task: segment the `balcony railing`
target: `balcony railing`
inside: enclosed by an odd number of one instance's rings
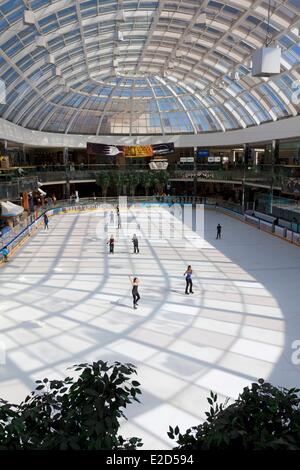
[[[86,180],[97,180],[100,174],[105,171],[111,173],[116,171],[135,172],[151,171],[148,165],[132,165],[123,166],[92,164],[88,165],[82,164],[78,165],[72,164],[66,165],[55,165],[31,166],[2,171],[0,175],[0,197],[6,197],[8,189],[10,189],[9,194],[14,194],[23,190],[32,189],[33,178],[43,183],[48,182]],[[248,167],[236,166],[226,169],[207,164],[197,164],[196,168],[192,165],[169,164],[167,171],[169,175],[170,180],[194,180],[196,175],[198,180],[203,181],[223,181],[242,182],[249,184],[271,186],[281,188],[289,178],[300,180],[300,168],[290,167],[279,165],[260,165]]]
[[[6,174],[4,175],[0,174],[0,199],[10,200],[9,199],[15,200],[18,199],[21,193],[27,191],[31,191],[37,189],[38,176],[15,177],[14,175]]]

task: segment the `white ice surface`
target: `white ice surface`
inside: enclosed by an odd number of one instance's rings
[[[147,209],[135,209],[129,213],[133,221],[140,223],[140,255],[133,255],[130,238],[121,230],[118,236],[115,255],[107,255],[107,246],[100,232],[104,222],[103,211],[98,212],[59,216],[50,219],[50,231],[41,230],[24,245],[7,265],[0,267],[0,348],[2,364],[0,368],[0,397],[19,402],[34,388],[34,380],[44,378],[58,378],[66,375],[66,367],[79,362],[102,359],[134,362],[138,367],[138,377],[143,392],[142,403],[130,405],[126,413],[129,419],[123,426],[123,435],[143,437],[145,448],[167,449],[174,444],[167,437],[168,426],[178,424],[182,430],[203,420],[208,406],[206,399],[210,390],[218,392],[220,399],[235,398],[244,386],[261,377],[281,386],[299,386],[300,366],[292,363],[292,342],[300,338],[300,249],[230,217],[210,211],[205,212],[205,244],[189,239],[188,231],[183,231],[187,238],[157,239],[159,229],[155,221],[150,240],[144,237],[145,228],[150,224]],[[132,309],[131,290],[128,273],[141,277],[141,300],[138,310]],[[194,268],[194,295],[184,296],[185,283],[183,274],[188,263]],[[223,227],[222,240],[215,240],[215,228],[219,221]],[[169,217],[165,210],[160,209],[161,217]],[[109,234],[118,230],[109,227]],[[175,219],[175,229],[180,229]]]

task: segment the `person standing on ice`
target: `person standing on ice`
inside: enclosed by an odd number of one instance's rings
[[[113,235],[112,234],[108,242],[106,243],[109,244],[110,249],[110,253],[114,253],[114,250],[115,240]]]
[[[186,285],[185,294],[187,295],[191,293],[191,294],[195,293],[193,292],[193,288],[192,275],[193,273],[191,265],[188,265],[186,272],[185,271],[184,275],[186,278]],[[189,293],[188,291],[189,289]]]
[[[136,277],[133,278],[133,280],[129,274],[129,278],[132,285],[132,290],[133,304],[133,308],[136,309],[138,304],[139,299],[140,301],[140,296],[138,290],[139,283],[139,279]]]
[[[1,250],[1,251],[3,258],[4,262],[7,263],[8,261],[8,259],[9,251],[7,246],[4,246]]]
[[[134,254],[140,253],[139,252],[139,246],[138,239],[136,235],[137,234],[134,234],[132,239],[134,250]]]
[[[220,224],[220,222],[217,226],[217,234],[216,239],[221,239],[221,232],[222,228]]]
[[[49,224],[49,220],[47,215],[45,212],[43,217],[44,219],[44,227],[45,229],[49,229],[48,224]]]

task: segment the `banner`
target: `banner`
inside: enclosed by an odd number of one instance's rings
[[[89,155],[96,156],[110,156],[123,155],[123,146],[118,146],[102,144],[92,143],[87,143],[87,152]]]
[[[124,146],[123,148],[124,156],[127,157],[149,157],[153,156],[153,149],[151,145],[137,145],[135,146]]]
[[[93,156],[106,156],[111,157],[115,156],[122,155],[128,158],[136,158],[158,156],[170,154],[175,152],[174,143],[147,145],[121,146],[92,143],[87,143],[87,151],[88,155]]]

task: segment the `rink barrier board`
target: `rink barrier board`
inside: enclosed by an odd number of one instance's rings
[[[254,226],[258,229],[266,232],[271,235],[276,237],[284,241],[288,242],[297,246],[300,246],[300,234],[292,231],[283,227],[274,226],[274,232],[273,229],[273,224],[267,222],[263,220],[257,219],[255,217],[244,214],[241,218],[239,213],[232,211],[231,210],[230,214],[228,209],[224,210],[222,207],[218,206],[218,210],[224,213],[230,217],[237,219],[249,225]],[[213,207],[208,206],[207,209],[213,210]]]
[[[97,204],[78,205],[52,208],[47,210],[25,228],[4,246],[11,247],[8,257],[11,257],[18,249],[22,247],[27,239],[35,233],[43,224],[43,216],[45,212],[50,217],[54,215],[58,215],[68,213],[79,213],[87,211],[96,211],[108,209],[113,204],[107,203],[107,207],[103,207],[103,204],[99,205]],[[218,210],[231,217],[253,226],[270,234],[295,245],[300,246],[300,234],[297,233],[282,227],[275,226],[273,232],[273,224],[269,222],[247,214],[241,214],[233,210],[212,204],[204,204],[205,209],[214,210],[212,209]],[[138,201],[134,203],[129,204],[141,207],[148,206],[170,206],[170,203],[157,201],[147,202]],[[3,264],[3,259],[1,259],[0,264]],[[184,205],[192,205],[192,203],[188,203]]]
[[[17,250],[23,246],[27,239],[36,233],[39,228],[43,225],[43,213],[35,220],[22,230],[12,239],[7,243],[2,246],[7,246],[11,249],[8,257],[11,257]],[[85,211],[98,210],[102,208],[93,205],[89,206],[80,206],[60,207],[49,209],[44,212],[50,217],[56,215],[68,213],[79,213]],[[3,257],[0,260],[0,265],[3,264]]]

